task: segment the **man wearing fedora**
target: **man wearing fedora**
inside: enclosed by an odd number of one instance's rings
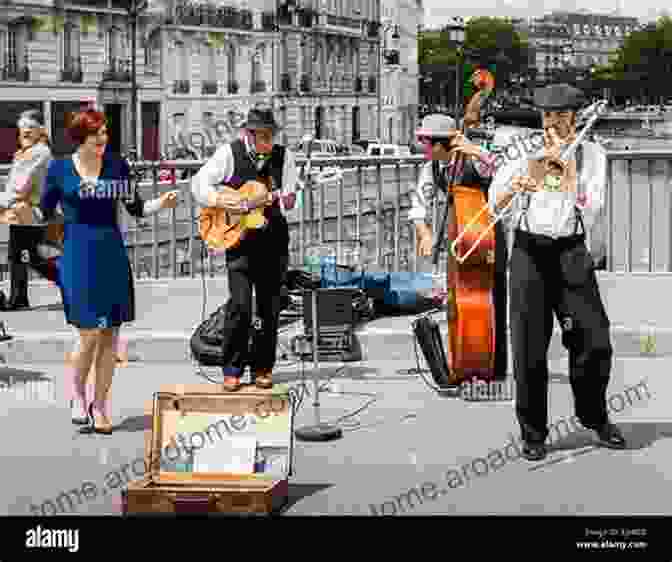
[[[595,143],[583,141],[558,175],[549,173],[545,165],[559,157],[576,138],[576,113],[586,102],[580,90],[566,84],[556,84],[535,91],[535,104],[542,113],[545,145],[537,155],[513,161],[499,169],[493,181],[489,199],[492,212],[501,211],[511,204],[504,217],[515,232],[510,267],[510,311],[514,377],[516,381],[516,413],[524,443],[523,454],[528,460],[542,460],[547,453],[548,421],[548,350],[553,330],[554,313],[562,329],[562,342],[569,352],[569,377],[574,399],[576,417],[581,425],[596,432],[602,445],[612,448],[625,448],[625,441],[619,429],[609,421],[606,396],[612,362],[609,322],[601,297],[594,270],[593,259],[585,244],[586,231],[590,230],[603,205],[606,186],[607,159],[603,149]]]
[[[415,223],[418,243],[417,254],[422,257],[431,256],[433,237],[445,236],[445,233],[433,233],[430,224],[432,216],[431,209],[435,202],[439,191],[445,192],[450,180],[454,177],[455,185],[472,186],[482,190],[487,201],[495,160],[491,154],[479,146],[468,141],[458,128],[453,117],[441,114],[430,114],[424,118],[421,126],[416,133],[419,143],[424,146],[428,162],[423,166],[416,189],[411,195],[412,207],[409,213],[409,219]],[[495,338],[496,344],[494,374],[496,380],[506,379],[508,362],[507,329],[507,278],[506,274],[507,254],[506,240],[500,224],[495,226],[495,281],[492,295],[495,314]],[[458,160],[455,155],[463,155],[465,158],[454,173],[453,167]]]
[[[203,207],[218,207],[244,213],[264,205],[267,224],[263,229],[248,232],[240,244],[226,252],[230,298],[227,304],[223,350],[226,364],[223,368],[224,388],[230,391],[238,390],[241,386],[240,379],[248,354],[248,341],[252,316],[252,286],[255,286],[257,310],[261,325],[254,342],[253,365],[255,384],[261,388],[272,388],[272,372],[276,359],[277,337],[282,299],[281,295],[286,278],[289,259],[289,227],[282,210],[294,208],[298,177],[294,154],[287,148],[274,142],[278,127],[271,107],[259,104],[250,110],[237,140],[222,145],[192,179],[192,190],[195,200]],[[272,188],[268,195],[250,199],[242,198],[238,191],[246,182],[257,180],[260,176],[270,178]]]

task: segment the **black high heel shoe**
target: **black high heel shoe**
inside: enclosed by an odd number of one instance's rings
[[[108,435],[112,433],[112,425],[97,426],[95,422],[95,417],[93,411],[94,401],[89,405],[88,412],[88,418],[89,428],[91,432],[100,434],[104,434]]]

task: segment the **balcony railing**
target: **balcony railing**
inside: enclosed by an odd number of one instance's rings
[[[190,94],[190,80],[175,80],[173,84],[173,94]]]
[[[236,29],[252,29],[253,25],[253,21],[252,12],[245,10],[241,10],[231,7],[217,7],[210,5],[181,4],[175,7],[175,17],[169,19],[169,23],[188,26],[203,26]]]
[[[290,92],[292,87],[291,78],[290,74],[288,73],[283,73],[281,76],[281,84],[280,82],[281,91],[286,92]]]
[[[81,62],[81,57],[70,57],[65,59],[63,67],[61,71],[61,81],[64,82],[81,83],[83,80],[83,74]]]
[[[303,92],[310,92],[311,90],[311,78],[308,74],[303,74],[302,76],[301,74],[300,85],[300,91]]]
[[[216,95],[218,92],[218,85],[217,81],[210,80],[202,81],[202,95]]]
[[[237,94],[239,90],[239,85],[237,81],[235,80],[230,80],[227,85],[227,92],[230,94]]]
[[[131,82],[131,61],[128,59],[112,58],[108,63],[106,68],[103,73],[103,81],[124,82]]]
[[[422,265],[415,252],[415,227],[409,219],[410,195],[415,186],[420,168],[426,162],[421,155],[403,158],[350,158],[312,159],[313,170],[319,170],[329,165],[343,168],[343,182],[314,185],[306,191],[302,206],[286,214],[290,227],[292,263],[300,267],[310,246],[328,240],[360,240],[364,246],[364,259],[385,269],[396,271],[417,271]],[[602,235],[595,229],[589,231],[589,237],[600,236],[607,246],[607,270],[612,272],[662,274],[672,272],[672,183],[672,150],[607,152],[608,163],[607,186]],[[155,278],[199,275],[200,260],[198,250],[200,246],[197,223],[199,209],[187,187],[185,201],[166,216],[161,214],[145,228],[129,224],[128,247],[133,269],[139,277],[142,263],[150,264],[149,274]],[[161,163],[141,162],[135,165],[140,171],[157,170],[160,166],[177,172],[168,183],[141,182],[139,191],[146,199],[166,191],[188,186],[188,180],[178,180],[182,170],[198,171],[203,161],[165,161]],[[213,276],[218,268],[223,275],[225,260],[213,257],[209,264],[209,274]],[[438,203],[430,218],[435,226],[440,219],[443,209]],[[0,176],[7,176],[10,165],[0,166]],[[297,157],[298,168],[305,166],[305,158]],[[167,262],[161,267],[161,256]]]
[[[11,58],[6,58],[2,70],[2,81],[28,82],[30,78],[30,71],[26,60],[20,63],[15,59]]]
[[[250,90],[251,93],[262,93],[266,91],[266,82],[262,80],[256,80],[251,83]]]
[[[357,30],[361,29],[361,20],[354,19],[342,16],[333,15],[329,14],[327,17],[327,25],[334,26],[344,28],[348,28],[353,30]]]

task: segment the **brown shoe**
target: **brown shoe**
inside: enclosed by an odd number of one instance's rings
[[[255,384],[258,388],[265,389],[269,389],[273,387],[272,376],[272,370],[261,370],[255,372]]]
[[[234,392],[240,389],[242,385],[239,377],[235,376],[225,376],[223,380],[223,384],[222,385],[224,390],[230,392]]]

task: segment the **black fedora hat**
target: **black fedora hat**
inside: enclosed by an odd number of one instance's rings
[[[276,122],[272,108],[268,106],[256,106],[248,111],[247,119],[243,126],[245,129],[256,129],[269,128],[275,131],[281,128]]]
[[[584,93],[580,90],[568,84],[563,83],[551,85],[535,90],[534,97],[534,102],[538,109],[548,111],[578,110],[587,102]]]

